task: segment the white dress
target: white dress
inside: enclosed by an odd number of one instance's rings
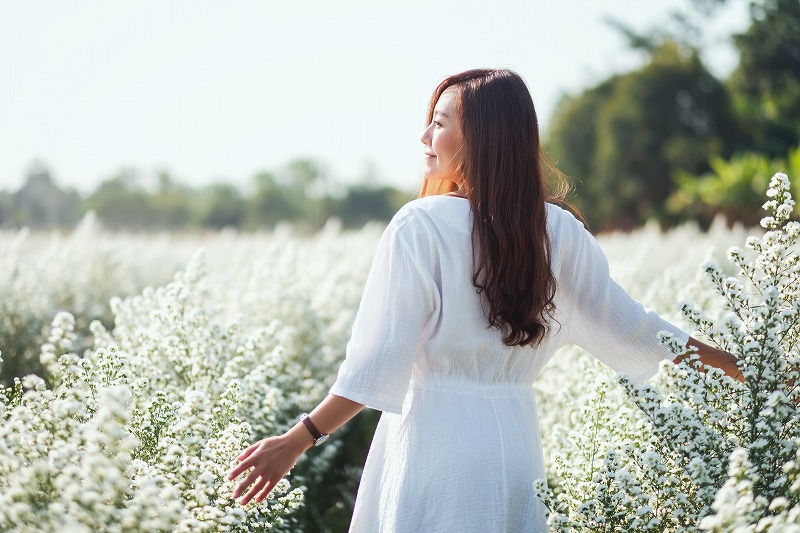
[[[353,533],[436,533],[547,532],[543,503],[534,496],[532,481],[545,478],[533,382],[553,353],[565,343],[576,343],[613,368],[640,382],[656,373],[660,360],[673,357],[657,340],[658,331],[668,330],[684,341],[688,335],[636,302],[610,278],[606,259],[594,239],[570,213],[554,205],[547,205],[547,228],[551,244],[552,268],[557,281],[556,320],[547,339],[535,347],[506,347],[498,330],[489,327],[472,282],[471,214],[467,199],[449,196],[433,196],[411,201],[396,214],[380,239],[342,365],[330,392],[383,412],[362,475],[350,529]]]

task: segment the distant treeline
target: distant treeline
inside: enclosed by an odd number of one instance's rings
[[[76,225],[87,212],[92,211],[106,228],[113,229],[219,229],[229,227],[251,230],[273,227],[282,220],[312,230],[322,227],[330,217],[338,218],[345,227],[358,227],[371,220],[389,220],[398,209],[412,197],[412,193],[371,182],[346,186],[336,185],[336,195],[327,190],[330,185],[316,163],[306,158],[292,162],[278,172],[262,172],[254,175],[247,194],[231,183],[218,183],[198,188],[177,182],[166,171],[160,174],[154,186],[146,187],[133,169],[126,169],[104,181],[92,192],[84,196],[73,190],[61,188],[43,163],[34,162],[23,184],[16,192],[0,192],[0,227],[70,228]]]
[[[576,95],[564,97],[558,105],[545,136],[545,149],[561,170],[575,181],[571,201],[581,210],[594,231],[635,227],[652,218],[667,226],[690,218],[706,224],[719,213],[729,220],[755,224],[764,215],[760,208],[771,174],[782,170],[792,179],[795,198],[800,192],[800,0],[750,0],[751,21],[746,31],[731,37],[739,53],[739,64],[724,81],[713,76],[701,61],[704,27],[721,4],[748,0],[692,0],[692,7],[642,35],[616,22],[611,22],[647,60],[645,66],[626,73],[615,74]],[[24,186],[15,193],[0,193],[0,226],[73,226],[87,210],[93,210],[104,224],[112,228],[270,228],[283,219],[312,229],[321,227],[329,217],[337,217],[349,228],[371,220],[387,220],[413,193],[373,184],[340,187],[337,194],[313,160],[298,160],[276,173],[265,172],[254,176],[247,194],[227,182],[193,189],[162,173],[155,185],[145,189],[133,171],[124,171],[106,181],[86,197],[57,187],[44,166],[33,167]]]

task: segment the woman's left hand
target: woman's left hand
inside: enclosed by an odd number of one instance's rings
[[[235,459],[241,462],[229,472],[227,479],[232,480],[247,470],[252,468],[249,474],[239,483],[233,494],[233,498],[238,498],[243,492],[248,491],[240,501],[241,505],[245,505],[255,498],[256,502],[261,502],[283,477],[284,478],[310,444],[299,440],[288,434],[267,438],[254,443]]]

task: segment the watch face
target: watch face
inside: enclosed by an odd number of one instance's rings
[[[314,443],[315,446],[318,446],[322,444],[328,440],[329,436],[330,435],[322,435],[322,436],[315,440]]]

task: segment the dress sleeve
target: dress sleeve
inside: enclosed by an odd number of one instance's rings
[[[340,368],[335,382],[330,390],[330,394],[344,397],[377,410],[399,413],[410,382],[413,363],[419,346],[425,339],[426,324],[439,306],[439,291],[433,275],[435,257],[430,248],[431,244],[418,222],[402,210],[389,224],[380,239],[346,349],[346,357]]]
[[[633,298],[611,278],[607,258],[592,235],[576,220],[570,216],[571,226],[568,238],[562,247],[566,256],[562,262],[562,275],[556,281],[570,303],[571,311],[569,320],[567,341],[580,346],[617,372],[627,374],[634,382],[639,383],[655,375],[661,360],[675,358],[669,348],[661,344],[658,337],[659,331],[671,332],[682,344],[690,338],[687,333],[665,320]]]

